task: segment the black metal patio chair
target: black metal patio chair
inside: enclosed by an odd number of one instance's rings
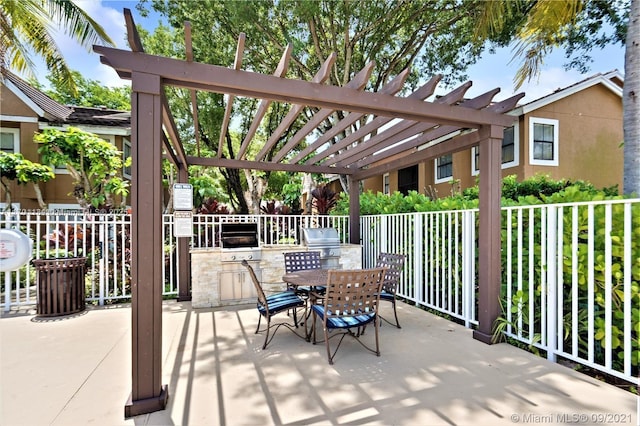
[[[317,343],[316,336],[317,329],[316,322],[318,317],[322,323],[327,354],[329,364],[333,364],[333,359],[346,335],[354,338],[367,350],[380,356],[379,343],[379,322],[377,318],[377,312],[383,280],[386,272],[386,268],[374,268],[372,269],[348,270],[329,270],[323,304],[313,304],[310,308],[313,315],[312,335],[314,344]],[[362,335],[361,331],[368,323],[373,323],[375,328],[375,348],[370,347],[361,340]],[[331,353],[330,340],[335,337],[340,337],[335,350]],[[352,329],[357,329],[356,333]]]
[[[261,284],[256,275],[252,267],[246,260],[242,260],[242,264],[249,272],[257,294],[257,309],[260,315],[256,329],[255,335],[262,331],[266,331],[264,342],[262,348],[264,350],[276,334],[277,330],[280,326],[285,326],[295,333],[299,337],[306,338],[297,334],[294,329],[298,327],[297,316],[297,309],[306,307],[306,301],[290,290],[280,292],[266,296]],[[284,322],[279,322],[275,324],[271,324],[271,318],[279,313],[290,310],[289,309],[293,310],[294,325]],[[262,317],[266,318],[267,324],[265,330],[260,330],[260,325]],[[272,327],[274,330],[269,338]]]
[[[376,262],[376,267],[385,267],[387,270],[382,288],[382,291],[380,295],[380,300],[388,301],[392,303],[395,320],[394,324],[382,316],[379,317],[390,324],[400,328],[396,307],[396,295],[397,287],[399,283],[400,277],[404,269],[404,265],[406,260],[406,256],[402,254],[380,253]]]

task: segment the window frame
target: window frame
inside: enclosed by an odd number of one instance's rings
[[[519,165],[519,149],[520,145],[519,136],[519,124],[520,123],[516,122],[508,128],[513,128],[513,135],[514,157],[513,161],[507,162],[502,161],[501,165],[501,169],[505,169],[515,167]],[[479,156],[479,150],[478,146],[473,146],[471,149],[471,173],[473,177],[479,175],[479,164],[476,160]],[[501,155],[501,159],[505,158],[504,157],[504,146],[502,146]]]
[[[453,178],[453,154],[451,153],[439,157],[434,160],[434,181],[436,184],[441,183],[445,183],[450,182]],[[451,165],[451,174],[445,177],[438,177],[438,171],[443,165],[440,164],[440,160],[445,157],[450,157],[451,161],[445,165]]]
[[[389,173],[385,173],[384,175],[383,173],[382,180],[383,194],[388,195],[390,195],[390,175]]]
[[[0,133],[6,133],[13,134],[14,141],[13,152],[14,154],[22,152],[20,150],[20,129],[18,128],[4,127],[0,127]]]
[[[531,165],[554,166],[559,166],[559,120],[553,119],[534,117],[529,117],[529,162]],[[535,124],[549,125],[553,125],[553,158],[550,160],[536,159],[534,156],[535,147],[534,134]]]
[[[132,177],[132,167],[131,165],[127,167],[125,166],[124,165],[125,160],[129,157],[131,157],[131,151],[132,147],[130,138],[128,137],[124,137],[123,135],[122,140],[123,166],[122,173],[123,177],[129,179],[133,178]],[[126,152],[125,147],[128,147],[129,153],[127,157]]]

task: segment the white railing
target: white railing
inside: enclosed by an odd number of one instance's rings
[[[130,239],[131,219],[129,214],[86,214],[75,211],[60,211],[42,212],[18,211],[14,212],[0,212],[0,228],[20,228],[34,243],[33,259],[87,256],[86,300],[100,305],[130,299]],[[194,233],[190,243],[191,247],[216,247],[221,223],[230,222],[257,222],[262,245],[302,244],[302,227],[332,227],[338,230],[342,241],[347,241],[349,232],[347,216],[256,215],[194,215]],[[13,306],[31,305],[36,303],[37,270],[29,263],[17,271],[0,274],[2,289],[2,302],[6,312]],[[163,296],[178,295],[178,254],[173,229],[173,215],[163,215],[164,244]]]
[[[505,335],[545,352],[550,361],[559,356],[595,368],[637,384],[640,316],[640,200],[616,200],[573,204],[508,207],[502,209],[503,318],[499,321]],[[406,253],[407,264],[398,289],[399,296],[414,304],[441,312],[471,327],[477,324],[477,210],[362,216],[360,225],[363,248],[363,266],[373,266],[378,252]],[[60,251],[88,257],[87,300],[101,304],[129,298],[129,266],[128,262],[130,219],[128,215],[86,215],[21,213],[0,214],[1,228],[19,227],[36,242],[35,258],[53,257]],[[302,227],[332,227],[338,229],[343,242],[348,241],[349,229],[348,216],[195,215],[191,247],[215,247],[221,223],[232,221],[257,222],[263,245],[301,244]],[[35,302],[35,269],[28,265],[16,272],[2,274],[4,309]],[[165,256],[165,295],[178,295],[176,246],[171,215],[164,215]]]
[[[544,205],[503,208],[502,263],[503,267],[502,298],[504,314],[499,323],[505,335],[545,352],[550,361],[562,357],[638,384],[638,357],[640,334],[640,200],[617,200],[557,205]],[[469,327],[476,325],[477,267],[477,210],[468,210],[363,217],[361,221],[365,266],[373,266],[378,252],[399,252],[409,257],[397,294],[406,300],[456,318]]]

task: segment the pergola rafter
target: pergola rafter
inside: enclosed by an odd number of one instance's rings
[[[274,76],[241,70],[245,35],[240,34],[233,68],[195,62],[190,44],[190,32],[186,29],[187,59],[181,60],[145,54],[129,10],[124,9],[131,51],[94,45],[94,51],[123,78],[132,79],[132,340],[132,395],[125,407],[126,417],[165,408],[169,388],[160,384],[162,322],[161,307],[163,246],[162,237],[162,155],[177,165],[179,182],[188,182],[188,165],[346,175],[350,185],[350,243],[360,244],[358,181],[477,145],[480,153],[480,203],[478,245],[478,329],[474,331],[474,338],[491,344],[493,322],[499,316],[500,272],[500,224],[501,144],[503,128],[512,124],[514,118],[505,115],[523,95],[492,104],[497,89],[468,100],[463,98],[471,83],[466,83],[431,102],[424,100],[432,95],[442,77],[437,75],[408,97],[397,96],[408,75],[407,69],[377,92],[365,91],[374,63],[367,64],[344,88],[326,84],[329,71],[336,63],[335,54],[328,57],[311,82],[286,78],[286,70],[292,54],[291,45],[286,48]],[[197,90],[226,95],[227,101],[216,156],[186,155],[163,91],[167,85],[191,91],[192,113],[197,114]],[[223,149],[234,101],[237,96],[253,97],[260,105],[235,158],[224,158]],[[289,105],[289,112],[252,159],[247,157],[257,131],[270,104],[277,102]],[[181,298],[188,301],[188,247],[184,238],[178,241]],[[307,122],[295,133],[292,128],[300,116]],[[315,111],[310,118],[299,115],[304,111]],[[272,160],[265,162],[268,152],[276,152]],[[314,140],[307,145],[306,140],[313,134]]]

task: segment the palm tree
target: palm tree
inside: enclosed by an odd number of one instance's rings
[[[623,107],[624,113],[623,118],[624,140],[624,193],[640,195],[640,43],[640,0],[631,0],[627,33],[625,56],[625,79],[623,93]]]
[[[518,40],[516,44],[514,58],[522,58],[522,64],[515,76],[514,83],[516,90],[524,83],[539,75],[544,58],[553,48],[563,44],[566,40],[567,33],[576,23],[586,4],[580,0],[538,0],[537,2],[517,1],[487,1],[478,22],[476,36],[480,39],[487,39],[490,34],[498,33],[511,17],[523,13],[523,22],[516,35]],[[630,0],[627,27],[625,61],[625,78],[623,95],[624,163],[624,186],[623,190],[625,194],[640,194],[640,70],[640,44],[640,0]]]
[[[72,73],[62,55],[54,39],[53,29],[60,27],[81,45],[89,50],[93,44],[99,41],[109,45],[114,44],[101,26],[70,0],[0,0],[0,69],[8,68],[20,73],[25,72],[33,76],[34,64],[30,56],[32,52],[44,59],[47,66],[51,73],[68,87],[70,91],[75,92],[75,85]]]

